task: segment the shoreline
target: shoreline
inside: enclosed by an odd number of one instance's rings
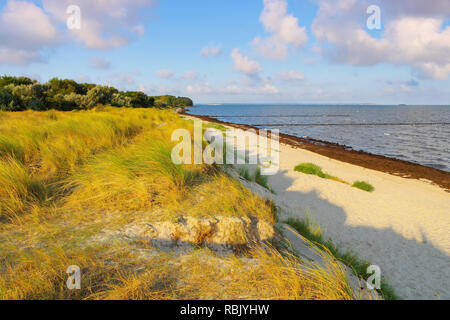
[[[445,171],[406,161],[381,155],[373,154],[365,151],[355,150],[348,146],[326,141],[310,138],[303,138],[287,134],[280,133],[280,142],[295,148],[304,149],[327,157],[336,160],[385,173],[410,179],[425,180],[444,189],[446,192],[450,192],[450,172]],[[208,116],[196,115],[191,114],[184,110],[179,114],[183,114],[203,120],[245,130],[252,129],[257,132],[261,129],[255,126],[244,124],[239,124],[220,120]]]

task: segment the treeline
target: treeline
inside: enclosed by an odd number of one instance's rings
[[[2,76],[0,79],[0,110],[7,111],[37,110],[40,111],[52,109],[64,111],[90,109],[98,105],[109,105],[119,107],[142,108],[148,108],[155,107],[159,108],[180,107],[189,107],[193,105],[193,101],[189,98],[183,97],[177,97],[168,95],[162,96],[148,96],[142,92],[134,91],[120,91],[115,88],[106,86],[84,83],[77,83],[75,80],[54,78],[43,84],[25,77]]]

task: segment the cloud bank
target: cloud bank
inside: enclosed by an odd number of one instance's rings
[[[7,0],[6,5],[0,10],[0,63],[4,63],[24,65],[45,60],[42,53],[47,48],[52,48],[62,44],[72,38],[88,49],[96,49],[105,50],[124,46],[145,33],[142,13],[154,4],[157,0],[112,0],[108,1],[100,0],[41,0],[43,9],[30,1]],[[78,5],[81,10],[81,29],[69,30],[66,24],[69,15],[66,9],[71,5]]]
[[[43,60],[41,52],[42,48],[54,46],[57,42],[57,30],[54,26],[49,16],[39,7],[32,3],[21,1],[9,0],[6,5],[0,13],[0,62],[23,65],[29,63]]]
[[[450,72],[450,25],[444,28],[444,24],[450,13],[450,2],[446,0],[439,0],[428,2],[413,0],[379,1],[382,15],[386,15],[384,30],[380,38],[373,38],[365,28],[366,10],[369,5],[367,1],[347,0],[318,0],[319,11],[312,25],[312,30],[315,36],[321,43],[321,53],[327,58],[337,63],[347,64],[357,66],[367,66],[382,63],[411,66],[421,77],[436,79],[447,79]]]

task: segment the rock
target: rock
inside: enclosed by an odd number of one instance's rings
[[[186,249],[198,246],[204,246],[216,251],[230,251],[250,244],[255,242],[270,241],[274,236],[275,231],[272,224],[266,221],[255,219],[257,218],[220,216],[204,217],[188,217],[181,217],[176,221],[164,221],[148,222],[146,221],[134,222],[126,226],[122,231],[125,236],[132,239],[149,241],[156,247],[162,249]]]

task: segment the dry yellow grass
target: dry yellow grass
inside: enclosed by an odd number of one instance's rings
[[[275,249],[267,247],[254,247],[245,258],[239,258],[233,255],[219,258],[207,250],[201,250],[186,256],[175,257],[165,254],[158,256],[144,272],[121,276],[118,284],[112,286],[103,292],[100,292],[90,298],[109,299],[251,299],[284,300],[288,299],[309,300],[331,299],[348,300],[355,298],[349,285],[345,280],[345,273],[336,262],[328,258],[328,272],[316,265],[305,263],[289,253],[281,254]]]
[[[192,123],[169,111],[150,109],[125,109],[106,107],[90,111],[76,112],[42,112],[0,113],[0,278],[0,299],[202,299],[211,298],[238,299],[349,299],[353,298],[343,273],[331,258],[328,270],[305,264],[292,255],[282,255],[273,248],[255,247],[244,255],[220,257],[205,249],[190,254],[176,255],[156,251],[148,243],[132,241],[123,237],[105,237],[104,229],[116,230],[144,215],[157,215],[159,219],[173,219],[180,214],[199,217],[219,214],[231,216],[263,219],[271,224],[275,222],[274,209],[271,204],[254,195],[215,166],[178,166],[171,163],[170,153],[173,145],[170,139],[173,129],[186,128],[192,132]],[[66,269],[70,264],[82,267],[82,290],[72,292],[66,288]]]

